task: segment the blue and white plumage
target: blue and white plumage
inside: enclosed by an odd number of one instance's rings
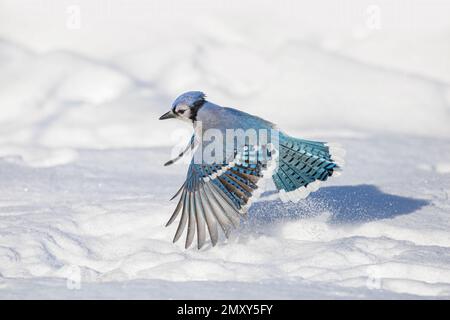
[[[185,150],[175,159],[169,161],[165,165],[172,164],[190,150],[201,150],[204,145],[203,136],[209,130],[220,131],[225,137],[227,129],[266,130],[276,133],[276,149],[273,142],[270,138],[268,143],[255,145],[246,140],[243,144],[233,146],[234,152],[228,154],[224,153],[223,161],[212,162],[196,161],[195,153],[188,170],[186,181],[172,199],[181,194],[179,201],[167,225],[171,224],[181,212],[180,221],[173,241],[178,241],[187,225],[186,248],[191,245],[197,232],[197,245],[200,249],[206,241],[206,232],[208,232],[213,246],[217,243],[220,229],[228,236],[232,228],[237,227],[241,219],[246,213],[253,200],[260,194],[262,178],[271,177],[282,200],[295,202],[306,197],[309,193],[317,190],[320,182],[326,180],[341,168],[341,158],[344,154],[343,150],[322,142],[310,141],[291,137],[280,130],[271,122],[235,109],[223,107],[206,101],[204,93],[197,91],[191,91],[180,95],[174,102],[171,110],[159,118],[162,119],[174,118],[192,123],[194,127],[194,134]]]

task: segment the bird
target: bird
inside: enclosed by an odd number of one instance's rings
[[[298,202],[319,188],[321,182],[326,181],[329,177],[339,175],[343,168],[345,151],[340,145],[291,137],[271,122],[234,108],[224,107],[206,100],[206,95],[200,91],[189,91],[182,94],[175,99],[170,110],[161,116],[158,120],[177,119],[193,125],[193,133],[186,147],[173,159],[163,165],[168,166],[174,163],[191,151],[192,155],[185,182],[171,199],[180,198],[166,226],[171,225],[181,213],[173,242],[178,241],[187,227],[185,249],[191,246],[197,233],[197,248],[201,249],[206,243],[208,234],[213,247],[219,242],[219,229],[228,238],[232,230],[238,227],[241,219],[246,217],[250,206],[256,200],[265,188],[264,182],[271,179],[282,201]],[[213,139],[204,139],[214,133],[219,137],[226,137],[231,132],[265,132],[265,134],[252,139],[235,134],[232,139],[213,143]]]

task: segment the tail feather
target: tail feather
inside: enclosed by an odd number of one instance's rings
[[[341,147],[336,145],[327,144],[323,142],[319,142],[293,138],[280,133],[279,146],[278,167],[272,178],[277,188],[280,192],[280,196],[282,200],[295,202],[308,196],[310,192],[316,191],[319,187],[320,182],[326,180],[342,168],[343,160],[345,153]]]

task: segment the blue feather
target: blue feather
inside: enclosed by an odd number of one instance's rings
[[[280,132],[279,147],[279,154],[277,171],[272,176],[274,183],[278,190],[292,191],[305,186],[317,180],[324,181],[333,174],[334,169],[338,167],[331,158],[328,147],[325,143],[294,138]]]

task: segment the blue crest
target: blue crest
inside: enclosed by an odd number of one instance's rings
[[[182,104],[184,104],[190,107],[200,103],[204,103],[206,95],[203,92],[199,91],[190,91],[182,94],[178,97],[177,97],[172,106],[174,109],[177,105]]]

